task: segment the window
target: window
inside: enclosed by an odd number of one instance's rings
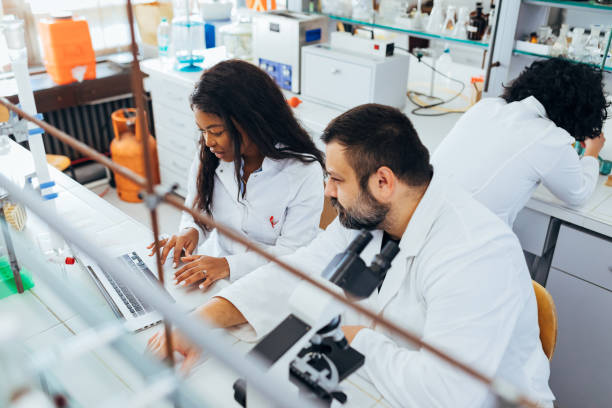
[[[42,66],[42,50],[37,30],[37,23],[42,18],[49,17],[51,13],[61,10],[71,11],[75,17],[84,17],[88,23],[93,46],[96,56],[100,56],[129,50],[130,38],[130,33],[125,0],[1,0],[5,14],[14,14],[25,21],[30,66]]]

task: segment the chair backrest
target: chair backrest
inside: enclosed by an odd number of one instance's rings
[[[557,330],[557,316],[555,304],[549,292],[537,282],[532,281],[536,297],[538,310],[538,320],[540,331],[540,338],[542,345],[544,351],[549,360],[552,358],[556,344]]]

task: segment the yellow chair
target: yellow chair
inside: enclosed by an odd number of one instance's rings
[[[331,203],[330,199],[326,196],[324,199],[324,204],[322,212],[320,219],[320,223],[319,227],[325,230],[330,223],[336,218],[337,214],[336,210]]]
[[[70,169],[71,174],[73,179],[75,179],[74,169],[71,166],[71,161],[68,156],[61,155],[47,154],[46,157],[47,163],[63,173],[66,169]]]
[[[536,297],[538,310],[538,320],[540,331],[540,338],[542,345],[544,351],[549,360],[552,358],[556,344],[557,330],[557,316],[555,304],[549,292],[537,282],[532,281]]]

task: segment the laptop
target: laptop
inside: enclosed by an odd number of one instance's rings
[[[101,268],[84,254],[75,254],[76,260],[81,266],[89,274],[117,317],[125,320],[128,329],[137,332],[153,326],[161,322],[162,318],[160,314],[152,309],[145,299],[139,298],[132,290],[113,278],[113,276]],[[159,286],[159,282],[157,278],[143,261],[141,256],[135,251],[130,251],[117,257],[116,259],[134,273],[142,276],[149,284]],[[164,289],[167,294],[169,299],[174,302],[172,296]]]

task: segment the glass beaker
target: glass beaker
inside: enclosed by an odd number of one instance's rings
[[[174,0],[174,17],[172,21],[172,31],[171,35],[174,54],[176,61],[175,69],[185,72],[194,72],[201,71],[202,67],[195,65],[202,63],[204,59],[205,43],[205,30],[204,23],[197,8],[197,2],[194,2],[193,8],[190,8],[190,0]]]
[[[600,37],[602,29],[602,25],[591,25],[590,30],[590,34],[586,41],[585,48],[591,63],[596,64],[601,63],[602,51],[600,45]]]
[[[225,47],[228,58],[250,59],[252,56],[252,24],[249,16],[238,16],[236,20],[232,24],[224,26],[219,29],[222,38],[222,42]]]

